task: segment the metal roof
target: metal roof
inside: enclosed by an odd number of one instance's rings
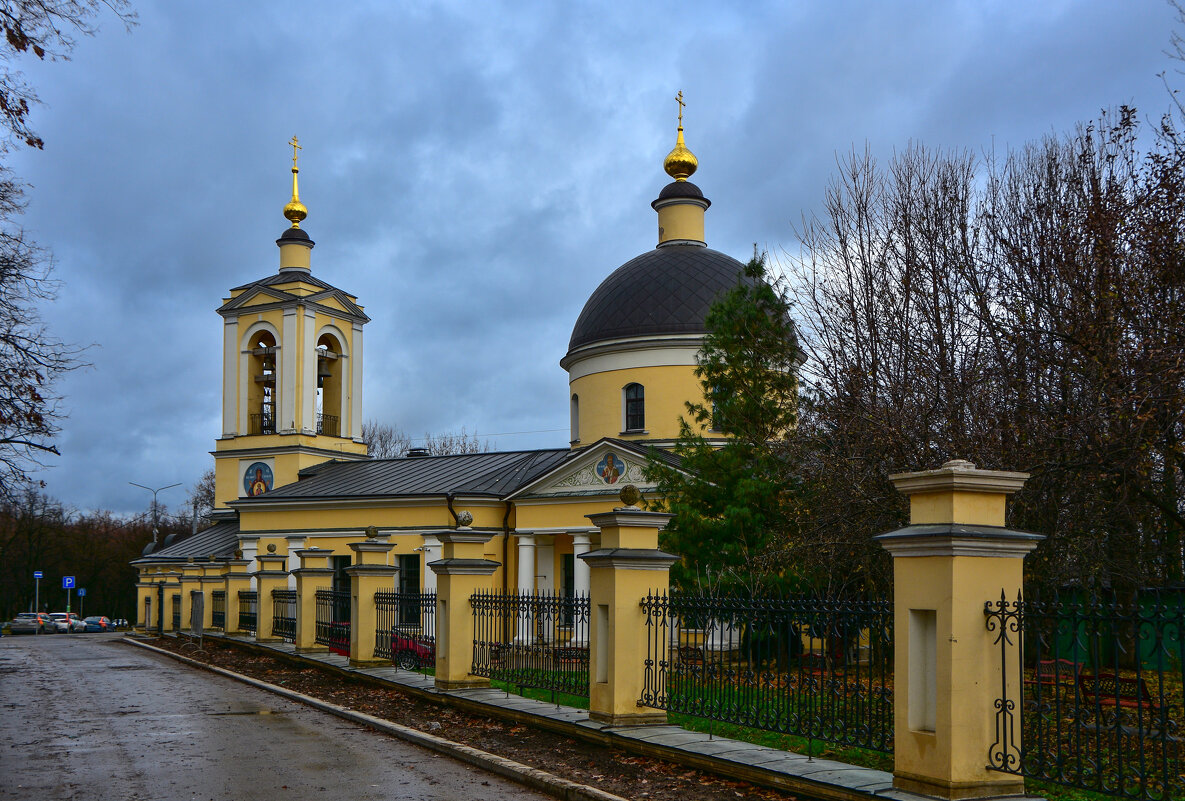
[[[389,496],[413,496],[454,494],[502,497],[577,454],[566,449],[557,449],[400,458],[396,459],[334,462],[326,465],[296,482],[278,487],[258,497],[241,499],[234,504],[243,506],[285,500]]]
[[[239,526],[237,521],[224,521],[216,524],[164,547],[157,551],[144,554],[143,558],[151,560],[166,559],[185,560],[192,556],[196,559],[205,559],[212,555],[219,558],[232,557],[238,546],[237,537]]]

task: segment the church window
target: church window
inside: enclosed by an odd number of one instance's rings
[[[574,394],[571,397],[570,413],[571,443],[579,442],[579,400],[578,395]]]
[[[318,339],[316,351],[317,374],[316,395],[316,434],[335,437],[341,435],[342,381],[342,365],[340,357],[342,349],[336,338],[330,334],[324,334]]]
[[[277,360],[278,350],[274,336],[269,331],[261,331],[252,338],[249,349],[250,371],[252,379],[248,387],[248,433],[254,435],[275,434],[276,429]]]
[[[631,383],[624,388],[624,406],[625,432],[639,432],[645,430],[644,387],[637,383]]]

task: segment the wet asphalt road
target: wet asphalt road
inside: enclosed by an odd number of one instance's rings
[[[240,801],[414,799],[491,801],[547,798],[495,776],[256,689],[118,642],[117,633],[0,637],[0,799],[118,801],[209,799]]]

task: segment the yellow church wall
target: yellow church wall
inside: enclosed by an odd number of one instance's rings
[[[579,397],[579,442],[588,445],[606,436],[629,440],[671,440],[679,436],[679,417],[687,414],[685,404],[688,399],[702,399],[702,388],[694,373],[694,367],[687,365],[665,365],[606,371],[576,378],[570,382],[570,393]],[[630,383],[639,383],[645,388],[645,434],[624,434],[624,408],[623,389]]]
[[[596,498],[563,498],[533,499],[516,502],[516,529],[527,531],[566,528],[578,529],[592,526],[586,515],[610,511],[614,508],[623,505],[617,494]]]
[[[705,241],[704,209],[702,205],[685,202],[669,202],[658,209],[659,243],[675,240],[689,240],[701,242]]]

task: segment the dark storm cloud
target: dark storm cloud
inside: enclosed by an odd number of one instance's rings
[[[301,183],[316,275],[357,295],[374,321],[366,328],[365,416],[398,424],[413,435],[466,428],[483,435],[534,430],[534,435],[491,436],[502,449],[566,444],[566,377],[557,365],[585,298],[614,267],[654,244],[657,225],[648,204],[665,181],[659,165],[673,143],[676,89],[688,95],[687,140],[702,162],[696,180],[714,202],[707,219],[709,244],[743,258],[755,242],[772,250],[793,246],[793,225],[818,207],[838,154],[867,145],[884,156],[912,141],[979,152],[1065,130],[1109,105],[1133,102],[1154,116],[1168,104],[1158,78],[1174,16],[1160,0],[1125,3],[883,3],[653,4],[379,3],[333,7],[228,3],[140,5],[141,25],[128,35],[113,24],[81,43],[71,64],[30,64],[26,72],[47,103],[34,113],[47,150],[15,156],[13,166],[34,185],[26,224],[55,254],[64,291],[45,315],[62,339],[92,344],[91,367],[62,382],[71,414],[60,442],[63,455],[44,476],[53,495],[78,508],[143,509],[148,495],[126,484],[192,483],[208,465],[219,422],[221,323],[213,311],[229,288],[274,272],[288,189],[288,137],[302,141]]]

